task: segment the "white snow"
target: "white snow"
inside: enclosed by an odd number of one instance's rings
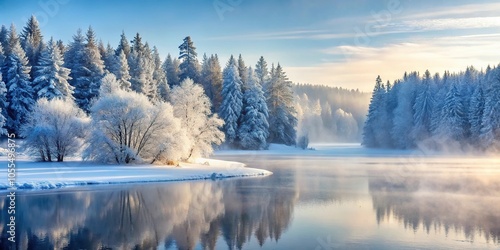
[[[179,167],[175,166],[143,165],[111,165],[99,164],[81,161],[57,162],[35,162],[24,157],[16,161],[16,177],[15,186],[19,189],[50,189],[71,186],[85,185],[151,182],[183,181],[188,180],[217,179],[235,177],[240,177],[263,176],[270,175],[273,173],[268,171],[254,168],[248,168],[242,163],[200,158],[195,163],[181,163]],[[9,188],[7,173],[7,158],[3,156],[0,159],[0,172],[5,173],[3,179],[0,175],[0,189],[5,189]]]

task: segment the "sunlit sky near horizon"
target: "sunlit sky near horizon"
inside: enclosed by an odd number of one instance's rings
[[[500,62],[500,3],[496,1],[390,0],[355,0],[351,1],[329,0],[275,0],[210,0],[206,1],[188,0],[107,1],[93,0],[44,0],[32,1],[0,0],[0,24],[8,26],[14,22],[19,32],[31,14],[35,14],[39,20],[46,40],[52,36],[68,44],[78,28],[87,29],[91,24],[99,38],[116,48],[122,29],[130,41],[137,31],[151,45],[157,46],[163,58],[169,53],[178,56],[178,47],[185,36],[191,35],[200,58],[204,54],[218,54],[223,66],[231,54],[237,55],[241,53],[247,65],[253,66],[262,54],[270,64],[279,62],[293,82],[320,84],[371,91],[377,74],[385,80],[394,80],[401,77],[405,71],[424,71],[428,68],[431,72],[456,71],[464,70],[466,66],[473,65],[480,69]]]

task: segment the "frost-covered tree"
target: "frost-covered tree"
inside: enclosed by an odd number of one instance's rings
[[[134,162],[165,163],[177,162],[186,153],[186,137],[181,127],[180,120],[174,117],[172,105],[164,102],[151,103],[145,95],[134,92],[118,89],[112,93],[103,93],[91,108],[92,124],[92,129],[88,142],[89,146],[85,149],[84,158],[88,160],[111,163],[130,163]]]
[[[109,95],[119,90],[120,89],[127,91],[129,90],[127,89],[123,89],[120,82],[119,81],[114,74],[108,72],[105,75],[101,80],[99,92],[99,96],[105,95]]]
[[[163,69],[165,72],[167,78],[167,82],[170,88],[172,88],[175,86],[180,85],[179,74],[180,76],[179,62],[177,58],[172,59],[171,55],[169,54],[168,54],[163,64]]]
[[[226,136],[226,140],[229,144],[233,144],[237,138],[238,128],[238,122],[242,111],[243,99],[241,88],[242,83],[239,75],[235,59],[231,56],[223,72],[222,97],[222,101],[219,112],[220,117],[224,120],[224,131]]]
[[[292,87],[292,83],[288,79],[280,64],[275,68],[273,68],[270,81],[265,89],[265,93],[269,112],[269,118],[270,130],[269,142],[290,145],[294,145],[296,141],[296,129],[298,121],[296,115],[296,111],[294,107],[294,96]]]
[[[68,83],[70,71],[68,68],[64,67],[63,55],[61,55],[54,40],[52,38],[46,47],[42,51],[41,55],[38,61],[38,65],[34,69],[34,74],[33,88],[37,99],[44,98],[51,100],[54,98],[58,98],[74,100],[73,95],[73,87]]]
[[[243,96],[243,113],[241,119],[241,124],[238,131],[239,142],[240,146],[244,149],[258,150],[265,149],[267,145],[267,138],[269,134],[268,112],[267,105],[262,88],[258,83],[258,81],[251,66],[247,71],[247,88]]]
[[[7,129],[14,132],[19,132],[20,127],[26,120],[26,118],[31,109],[34,104],[34,95],[29,75],[31,68],[27,59],[24,51],[21,47],[19,38],[14,25],[12,24],[9,32],[8,43],[9,51],[5,60],[6,76],[4,80],[6,82],[8,107],[7,112],[8,116],[7,121]]]
[[[218,118],[216,114],[212,115],[210,105],[210,101],[204,93],[203,88],[199,85],[194,83],[191,79],[187,78],[180,85],[173,88],[171,96],[171,101],[174,107],[174,115],[181,120],[181,126],[186,130],[186,134],[189,142],[187,153],[182,159],[187,160],[192,158],[208,156],[213,152],[213,145],[220,145],[224,140],[224,133],[219,129],[223,126],[224,121]]]
[[[71,156],[78,152],[82,146],[87,133],[90,120],[84,112],[76,106],[72,100],[68,99],[54,99],[49,101],[45,98],[40,98],[27,117],[27,121],[21,128],[21,136],[25,137],[28,151],[35,155],[38,155],[41,161],[51,161],[55,158],[58,162],[62,162],[66,156]]]
[[[44,46],[43,41],[43,37],[40,29],[39,24],[35,16],[33,14],[29,19],[22,31],[20,38],[21,46],[25,52],[30,66],[34,66],[38,65],[38,60],[42,52]],[[34,71],[30,74],[33,80],[34,77]]]
[[[182,61],[179,66],[180,70],[180,75],[179,77],[181,81],[187,78],[189,78],[198,83],[199,77],[199,64],[197,59],[197,55],[196,48],[193,43],[190,36],[188,36],[183,39],[183,43],[179,46],[179,50],[180,50],[178,59]]]

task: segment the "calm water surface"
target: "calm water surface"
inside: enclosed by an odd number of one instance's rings
[[[480,157],[442,157],[391,151],[368,151],[357,148],[318,147],[316,151],[306,152],[301,157],[291,153],[282,155],[230,154],[219,153],[215,158],[245,162],[250,166],[269,170],[275,173],[267,177],[205,181],[84,187],[44,191],[26,191],[17,194],[17,249],[318,249],[500,249],[500,159]],[[8,249],[6,241],[6,199],[1,199],[0,206],[3,210],[0,228],[2,232],[0,249]]]

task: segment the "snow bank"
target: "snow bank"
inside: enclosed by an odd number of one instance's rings
[[[59,162],[34,162],[26,158],[16,160],[16,187],[19,189],[51,189],[69,186],[105,184],[180,181],[210,179],[218,179],[236,177],[240,177],[263,176],[272,174],[271,172],[264,170],[252,168],[248,168],[242,163],[208,159],[199,159],[193,163],[181,163],[179,167],[173,166],[141,165],[110,165],[98,164],[80,161],[74,161],[58,163]],[[0,174],[0,189],[8,189],[7,170],[7,157],[0,157],[0,172],[5,173],[3,179]]]

